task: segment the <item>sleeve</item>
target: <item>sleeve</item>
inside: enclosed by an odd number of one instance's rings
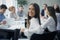
[[[49,24],[50,26],[51,20],[51,18],[48,18],[41,26],[44,30]]]
[[[30,36],[34,33],[39,34],[43,34],[44,30],[43,28],[35,26],[37,27],[33,29],[26,29],[24,32],[25,36],[29,37],[27,38],[32,37]]]
[[[38,34],[42,34],[44,31],[45,30],[41,27],[40,27],[39,23],[35,20],[34,19],[30,25],[30,28],[29,29],[24,31],[24,34],[28,36],[29,37],[34,33]]]

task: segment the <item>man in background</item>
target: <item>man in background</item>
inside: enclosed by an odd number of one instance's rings
[[[17,13],[19,17],[25,17],[25,14],[23,6],[19,6],[18,11]]]
[[[8,17],[7,19],[5,15],[4,15],[7,9],[7,6],[5,4],[1,4],[0,7],[0,29],[6,29],[10,27],[9,24],[9,22]]]
[[[5,25],[6,23],[5,19],[4,21],[5,17],[4,14],[7,8],[7,6],[3,4],[1,5],[0,6],[0,25],[3,25],[1,24]]]
[[[46,17],[45,11],[47,6],[47,4],[43,4],[43,8],[41,12],[41,15],[40,16],[44,18]]]

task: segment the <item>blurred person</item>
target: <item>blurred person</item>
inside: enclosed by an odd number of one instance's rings
[[[60,10],[59,5],[55,4],[54,5],[54,6],[57,18],[57,29],[58,33],[57,34],[58,40],[60,40]]]
[[[60,9],[58,4],[54,4],[53,6],[56,12],[57,10],[58,12]],[[59,9],[59,10],[58,10],[58,9]]]
[[[8,28],[8,23],[4,14],[7,8],[8,7],[4,4],[1,4],[0,7],[0,28],[3,29]]]
[[[19,17],[23,17],[23,19],[26,15],[24,11],[24,10],[23,6],[19,6],[18,11],[17,13]]]
[[[7,39],[12,38],[12,40],[16,39],[17,40],[17,36],[16,38],[14,37],[19,35],[17,34],[15,33],[19,31],[18,29],[14,30],[13,31],[8,29],[10,26],[9,25],[9,21],[8,23],[9,19],[7,22],[7,19],[4,14],[5,14],[6,10],[7,10],[7,6],[5,4],[1,4],[0,7],[0,31],[1,29],[0,34],[0,40],[4,40],[5,38],[9,38]],[[7,29],[7,30],[6,31],[6,29]],[[17,35],[14,35],[15,34]]]
[[[3,4],[1,5],[0,6],[0,24],[7,24],[6,23],[6,21],[3,21],[5,18],[4,14],[7,8],[7,6]],[[1,22],[2,22],[3,23],[1,23]]]
[[[60,18],[59,20],[60,16],[60,10],[59,5],[55,4],[54,5],[54,6],[57,18],[57,30],[60,30]]]
[[[43,4],[43,8],[41,12],[41,15],[40,15],[43,19],[47,16],[45,12],[47,5],[48,4]]]
[[[10,14],[10,18],[14,18],[16,20],[19,18],[16,13],[16,10],[14,6],[10,6],[9,9],[9,10],[11,13]]]

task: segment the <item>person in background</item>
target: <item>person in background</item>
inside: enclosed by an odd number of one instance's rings
[[[60,28],[60,10],[59,5],[55,4],[54,5],[54,6],[57,18],[57,31],[58,29],[57,37],[58,35],[58,40],[60,40],[60,30],[59,32]]]
[[[25,15],[25,14],[23,6],[19,6],[18,11],[17,13],[19,17],[23,17],[24,19]]]
[[[16,20],[19,18],[16,13],[16,10],[14,6],[10,6],[9,9],[9,10],[11,13],[10,14],[10,18],[14,18]]]
[[[40,9],[38,4],[34,3],[33,3],[31,4],[30,4],[28,12],[28,16],[27,27],[26,29],[21,28],[21,32],[24,32],[25,36],[27,36],[27,38],[29,38],[33,35],[32,34],[36,33],[37,34],[43,34],[44,31],[45,30],[40,27],[41,24],[40,21]]]
[[[59,20],[60,16],[60,10],[59,5],[55,4],[54,3],[54,8],[56,13],[57,19],[57,30],[60,30],[60,18]]]
[[[60,9],[58,4],[54,4],[53,6],[56,12],[57,10],[58,12]],[[58,10],[58,9],[59,9],[59,10]]]
[[[3,21],[5,18],[4,14],[7,8],[6,5],[2,4],[1,6],[0,4],[0,26],[2,24],[6,24],[6,21]]]
[[[43,8],[41,12],[41,15],[40,16],[44,19],[46,16],[45,12],[47,5],[48,4],[43,4]]]
[[[1,4],[3,5],[0,5],[0,25],[4,25],[8,22],[5,20],[7,18],[4,16],[5,10],[6,12],[7,6],[5,4]],[[3,27],[2,26],[2,28],[3,28]]]
[[[42,27],[47,30],[44,31],[48,32],[51,32],[56,31],[57,26],[56,28],[57,24],[57,18],[56,17],[54,8],[50,6],[49,5],[46,9],[46,13],[48,16],[47,20],[40,26]]]

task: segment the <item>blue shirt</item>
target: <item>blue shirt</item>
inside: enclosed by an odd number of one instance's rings
[[[4,18],[5,20],[5,18],[4,14],[0,13],[0,23]]]
[[[21,17],[25,16],[25,15],[23,11],[21,12],[18,11],[18,16]]]

